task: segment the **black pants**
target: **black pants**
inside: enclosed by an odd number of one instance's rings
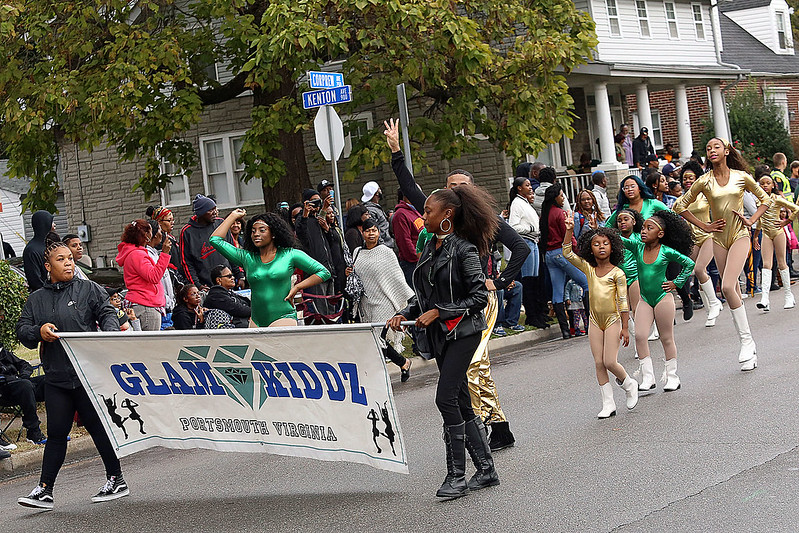
[[[43,401],[44,390],[43,389],[43,382],[44,376],[28,379],[16,379],[0,384],[0,397],[2,397],[0,404],[5,405],[19,405],[23,413],[22,419],[23,427],[33,430],[38,429],[40,422],[37,413],[37,401]]]
[[[387,347],[382,349],[383,355],[389,359],[394,364],[401,368],[405,365],[407,361],[405,357],[401,354],[395,350],[391,344],[387,342]]]
[[[472,408],[467,379],[467,370],[481,339],[481,335],[478,333],[461,339],[445,341],[441,352],[435,355],[440,374],[437,386],[435,402],[442,416],[445,426],[457,425],[474,418],[475,414]]]
[[[117,475],[121,474],[121,465],[97,413],[84,389],[80,387],[76,389],[65,389],[46,384],[46,405],[48,439],[45,445],[40,482],[52,486],[65,459],[67,444],[67,437],[72,426],[75,412],[79,414],[82,422],[91,436],[104,464],[107,476]]]

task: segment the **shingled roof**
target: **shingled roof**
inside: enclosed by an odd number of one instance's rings
[[[722,12],[719,17],[723,47],[722,60],[727,63],[731,63],[751,71],[753,75],[770,74],[794,74],[799,76],[799,56],[776,54],[771,49],[747,32]],[[757,2],[735,0],[735,4],[754,4]]]
[[[718,5],[721,12],[737,11],[742,10],[761,7],[765,7],[770,5],[772,0],[725,0],[718,3]]]

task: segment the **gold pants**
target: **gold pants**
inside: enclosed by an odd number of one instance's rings
[[[498,309],[498,302],[495,291],[489,292],[488,303],[484,311],[488,328],[483,332],[481,341],[472,359],[467,372],[467,377],[472,407],[476,415],[488,423],[495,422],[504,422],[506,419],[499,402],[494,382],[491,377],[488,344],[497,319]]]

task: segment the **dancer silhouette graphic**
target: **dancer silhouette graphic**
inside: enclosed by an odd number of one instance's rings
[[[381,435],[381,433],[377,427],[377,423],[380,419],[377,412],[373,409],[371,409],[368,414],[366,418],[372,422],[372,429],[373,441],[376,447],[378,453],[383,453],[377,442],[377,437]]]
[[[128,435],[124,426],[124,422],[129,418],[127,417],[123,418],[116,412],[117,408],[116,399],[116,393],[114,393],[112,398],[107,398],[102,395],[100,395],[103,401],[106,406],[108,413],[111,418],[112,422],[123,431],[125,439],[128,439]]]
[[[139,413],[134,409],[140,405],[128,398],[126,398],[121,402],[120,406],[129,410],[130,412],[129,419],[131,420],[138,421],[140,428],[140,434],[147,434],[144,430],[144,422]]]
[[[385,429],[382,435],[386,437],[389,441],[392,451],[393,455],[396,456],[394,444],[396,435],[393,429],[388,410],[387,406],[387,402],[384,402],[384,406],[381,408],[378,403],[381,414],[381,418],[385,425]]]

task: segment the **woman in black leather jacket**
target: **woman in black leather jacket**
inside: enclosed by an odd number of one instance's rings
[[[486,325],[483,311],[489,299],[479,255],[487,253],[498,225],[491,196],[480,187],[460,186],[436,191],[425,202],[423,217],[427,231],[436,236],[425,247],[413,275],[415,296],[407,307],[387,322],[394,330],[400,329],[402,320],[415,319],[417,327],[425,328],[430,345],[440,371],[435,401],[444,421],[444,437],[446,445],[448,474],[436,495],[445,498],[458,498],[469,491],[499,484],[487,438],[481,422],[472,409],[467,384],[466,372]],[[468,448],[477,470],[467,484],[465,477],[465,454]]]

